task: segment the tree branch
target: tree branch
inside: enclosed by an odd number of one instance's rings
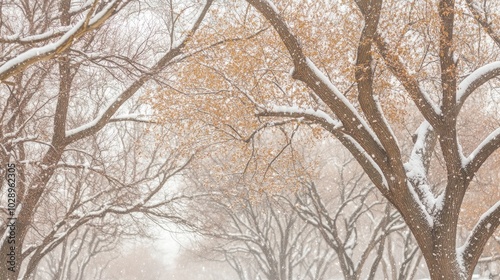
[[[496,150],[500,148],[500,128],[498,128],[488,135],[468,157],[463,164],[465,166],[465,170],[468,175],[468,181],[472,180],[472,178],[482,165]]]
[[[439,116],[441,111],[433,102],[420,86],[418,82],[413,75],[410,74],[407,68],[406,68],[398,55],[390,50],[388,44],[380,34],[377,34],[374,38],[380,54],[391,72],[401,83],[410,96],[414,103],[427,121],[434,126],[438,125],[440,122]]]
[[[380,141],[387,154],[389,164],[395,174],[394,178],[401,181],[394,185],[404,186],[405,174],[401,158],[401,153],[395,135],[384,117],[373,88],[374,76],[372,48],[374,37],[377,31],[382,5],[382,0],[374,1],[356,1],[365,18],[365,24],[360,37],[357,51],[357,55],[355,75],[358,89],[358,100],[362,110],[370,125]]]
[[[458,249],[458,253],[461,254],[464,264],[470,276],[471,275],[474,268],[473,264],[477,262],[482,253],[483,249],[486,244],[488,240],[493,234],[496,230],[500,224],[500,201],[494,205],[485,213],[481,216],[478,222],[477,222],[464,245]]]
[[[105,110],[101,112],[99,116],[90,122],[77,128],[67,131],[67,136],[65,140],[68,144],[76,141],[93,134],[102,129],[121,106],[131,97],[148,81],[152,78],[152,75],[160,71],[171,61],[182,53],[183,49],[187,43],[192,37],[201,24],[202,21],[206,15],[213,1],[214,0],[207,0],[207,1],[203,9],[189,33],[178,45],[171,49],[159,59],[159,60],[151,69],[150,73],[144,74],[134,82],[114,100],[109,104]]]
[[[369,161],[363,160],[364,165],[376,163],[377,166],[365,167],[374,170],[378,168],[390,175],[391,169],[388,163],[386,154],[377,136],[359,114],[354,107],[347,99],[310,60],[306,57],[298,40],[292,33],[272,3],[267,0],[246,0],[255,8],[269,21],[278,34],[285,45],[293,61],[294,67],[292,77],[305,83],[336,115],[343,124],[343,134],[347,134],[360,146],[355,149],[361,148],[362,153],[367,153],[373,158]],[[376,175],[379,179],[375,179],[380,187],[383,185],[379,175]],[[369,174],[373,175],[377,173],[370,172]]]
[[[3,82],[10,77],[25,70],[31,65],[38,62],[48,60],[68,49],[73,43],[87,33],[98,28],[119,9],[119,6],[122,0],[115,0],[107,5],[103,10],[91,17],[90,10],[88,15],[67,32],[57,41],[43,46],[30,49],[4,63],[0,68],[0,81]]]
[[[468,97],[478,88],[490,80],[500,75],[500,61],[496,61],[483,66],[477,69],[470,74],[459,84],[456,97],[457,99],[456,109],[458,113]]]
[[[493,27],[491,22],[487,21],[487,18],[482,15],[479,8],[476,3],[471,0],[466,0],[467,4],[467,5],[473,16],[476,20],[484,29],[499,48],[500,46],[500,37],[495,31]]]

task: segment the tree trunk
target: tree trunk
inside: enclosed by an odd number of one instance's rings
[[[448,246],[451,244],[447,243],[446,238],[439,237],[433,239],[434,245],[425,247],[420,246],[426,262],[429,272],[431,280],[470,280],[473,273],[468,273],[464,265],[459,263],[459,258],[456,252],[456,246]],[[452,239],[449,234],[444,236],[446,236]]]
[[[432,260],[427,262],[431,280],[436,280],[440,279],[441,280],[445,279],[456,280],[470,280],[472,275],[468,276],[464,273],[455,259],[442,258],[438,259],[437,257]]]

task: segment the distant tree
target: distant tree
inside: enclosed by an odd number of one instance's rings
[[[328,246],[335,252],[344,279],[379,279],[383,273],[386,279],[412,279],[420,262],[418,248],[412,241],[411,237],[400,244],[395,232],[400,231],[406,227],[398,213],[382,197],[376,197],[375,188],[369,185],[363,172],[358,171],[352,158],[344,162],[336,163],[335,173],[327,175],[330,180],[321,182],[303,182],[304,186],[297,194],[295,200],[288,200],[299,216],[318,230]],[[390,268],[385,269],[381,264],[384,259],[394,259],[395,254],[400,264],[390,262]],[[396,246],[402,249],[398,252],[394,251]]]
[[[418,249],[409,231],[403,232],[405,225],[401,218],[375,190],[353,159],[325,149],[333,143],[316,144],[308,150],[295,141],[282,155],[280,162],[272,164],[273,173],[286,174],[295,180],[284,178],[284,184],[289,188],[275,189],[282,185],[277,178],[268,178],[265,182],[273,187],[259,185],[261,177],[252,172],[231,173],[233,166],[247,162],[246,158],[228,161],[223,159],[226,153],[231,155],[240,151],[230,149],[232,142],[220,147],[192,164],[189,173],[186,190],[193,199],[182,203],[177,212],[184,220],[189,229],[200,235],[191,249],[199,254],[201,259],[228,263],[237,273],[240,279],[287,279],[294,276],[303,279],[328,279],[341,275],[347,279],[375,279],[384,275],[389,279],[407,279],[415,275],[421,259]],[[262,173],[268,166],[259,153],[261,144],[271,148],[263,134],[260,142],[256,140],[254,153],[248,165],[263,164]],[[311,172],[307,174],[304,170],[308,164]],[[294,153],[295,157],[289,157],[288,152]],[[287,173],[283,168],[291,167]],[[295,147],[303,149],[302,151],[294,150]],[[287,165],[288,160],[294,165]],[[391,259],[399,262],[390,263]],[[209,267],[209,262],[202,262]]]
[[[234,269],[241,280],[260,279],[277,280],[294,278],[305,279],[327,279],[329,265],[334,258],[334,254],[326,248],[314,228],[305,223],[284,203],[279,203],[279,199],[264,193],[255,197],[251,195],[245,196],[220,193],[195,199],[189,210],[191,214],[188,220],[192,223],[191,229],[205,237],[200,240],[199,251],[204,253],[204,258],[226,262]]]
[[[43,279],[48,278],[56,280],[69,279],[81,280],[88,279],[103,279],[103,274],[111,260],[95,265],[93,262],[99,254],[111,254],[117,247],[119,243],[119,239],[123,238],[123,234],[118,233],[118,228],[112,226],[107,228],[100,226],[97,231],[93,225],[87,225],[78,229],[64,240],[61,245],[51,252],[42,260],[42,264],[38,265],[34,274],[33,279]]]

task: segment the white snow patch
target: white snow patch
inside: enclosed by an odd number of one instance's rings
[[[277,8],[274,4],[274,3],[270,1],[264,0],[263,2],[267,3],[268,6],[277,14],[279,14],[279,12]]]
[[[412,184],[408,183],[407,186],[410,192],[414,198],[414,200],[418,205],[421,211],[421,213],[425,218],[430,228],[431,226],[431,229],[434,225],[434,221],[433,217],[429,214],[424,205],[420,200],[419,196],[418,195],[415,191]]]
[[[419,85],[418,84],[420,92],[422,93],[423,97],[426,102],[426,103],[430,104],[433,109],[434,113],[438,115],[442,115],[442,112],[440,108],[434,103],[430,97],[423,88],[419,87],[421,86]]]
[[[77,6],[73,7],[69,10],[69,13],[74,13],[79,11],[83,9],[85,9],[91,6],[94,1],[92,0],[90,0],[88,1],[82,5],[81,6]]]
[[[457,102],[461,102],[465,101],[463,99],[467,97],[465,94],[468,88],[475,82],[490,72],[496,70],[500,68],[500,61],[496,61],[483,66],[477,69],[467,76],[459,85],[456,96],[456,100]]]
[[[424,163],[425,159],[423,157],[426,149],[427,149],[425,141],[428,134],[432,132],[432,126],[425,120],[419,127],[416,132],[417,138],[407,163],[404,164],[406,174],[409,180],[408,187],[417,202],[421,206],[423,214],[425,215],[430,225],[433,226],[433,219],[430,214],[441,209],[443,201],[443,197],[436,198],[427,182],[427,176]]]
[[[334,126],[334,129],[339,129],[342,125],[342,123],[338,120],[334,119],[325,112],[321,110],[315,110],[310,108],[308,109],[302,109],[297,106],[287,107],[289,106],[273,106],[272,108],[272,112],[276,112],[288,114],[302,114],[314,116],[314,117],[322,119],[328,123]]]

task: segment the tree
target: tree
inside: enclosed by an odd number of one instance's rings
[[[332,251],[328,250],[314,228],[301,220],[296,212],[292,211],[288,205],[278,197],[267,193],[253,194],[250,187],[248,193],[244,195],[228,191],[217,192],[209,195],[200,196],[189,205],[185,211],[191,214],[185,218],[189,221],[190,229],[204,237],[198,241],[199,248],[194,249],[203,252],[203,258],[226,262],[235,270],[240,280],[261,279],[275,280],[288,279],[325,279],[331,269],[331,263],[335,257]]]
[[[96,259],[95,257],[100,254],[110,254],[118,245],[119,239],[123,239],[123,235],[117,232],[117,228],[112,226],[108,228],[101,227],[96,230],[94,225],[89,226],[84,226],[78,229],[70,236],[64,239],[61,246],[59,246],[44,258],[45,263],[37,266],[33,279],[44,279],[45,275],[52,279],[76,279],[80,280],[92,277],[92,279],[102,279],[102,275],[111,261],[107,260],[99,265],[92,265],[92,261]]]
[[[357,104],[345,97],[342,93],[308,56],[307,45],[301,43],[276,6],[269,0],[246,0],[268,20],[284,45],[293,63],[292,77],[305,84],[317,102],[319,109],[261,104],[256,104],[262,117],[303,118],[316,123],[334,135],[352,154],[360,164],[376,187],[398,210],[418,242],[432,279],[470,279],[484,246],[500,224],[500,202],[496,203],[480,217],[464,244],[457,244],[457,232],[460,212],[463,200],[474,176],[485,162],[500,146],[500,129],[495,129],[466,156],[462,149],[457,132],[457,119],[471,93],[481,92],[481,86],[498,76],[500,67],[499,62],[492,62],[472,70],[458,58],[461,52],[466,52],[459,43],[455,29],[476,23],[465,16],[464,7],[452,0],[426,1],[422,3],[376,0],[354,1],[358,11],[352,10],[365,24],[360,28],[357,42],[354,72]],[[404,91],[418,111],[423,121],[414,135],[413,147],[405,151],[384,114],[381,92],[377,85],[376,65],[380,60],[392,75],[392,89]],[[430,160],[434,148],[439,148],[439,156],[445,164],[446,182],[444,189],[433,188],[430,179]],[[489,20],[472,1],[467,1],[475,16],[476,22],[487,22],[481,26],[494,41],[495,37]],[[411,18],[419,21],[419,13],[412,13],[414,8],[421,12],[425,8],[428,13],[424,18],[434,25],[426,34],[421,34],[421,28],[412,26]],[[434,74],[437,80],[432,83],[418,80],[422,74]],[[388,24],[389,11],[403,11],[395,16],[391,14],[392,23]],[[389,29],[394,23],[403,24],[400,28]],[[411,59],[409,55],[416,55],[422,60]],[[425,70],[415,74],[419,66]],[[425,53],[417,55],[425,51],[421,47],[429,47]],[[490,46],[492,39],[486,39]]]
[[[279,147],[280,141],[272,142],[281,136],[273,135],[275,139],[268,139],[269,133],[263,132],[256,136],[252,151],[247,155],[244,146],[238,145],[240,141],[213,144],[203,150],[193,161],[186,172],[183,193],[192,200],[182,200],[175,215],[182,218],[187,229],[199,235],[193,249],[205,259],[227,263],[236,272],[239,279],[267,279],[272,280],[296,278],[303,279],[322,279],[331,268],[329,264],[335,256],[324,244],[315,229],[300,219],[287,202],[278,197],[277,192],[289,197],[294,190],[283,186],[290,186],[303,171],[298,165],[294,169],[289,165],[296,165],[301,156],[288,145]],[[290,131],[282,130],[282,137],[289,140],[294,137],[293,126]],[[269,150],[281,150],[279,159]],[[246,172],[241,171],[247,165]],[[289,168],[287,173],[283,168]]]
[[[322,175],[330,179],[317,182],[305,182],[302,189],[290,203],[299,216],[318,230],[326,243],[336,254],[344,279],[379,279],[382,271],[386,279],[412,279],[416,272],[420,260],[418,256],[418,248],[409,238],[404,238],[402,244],[398,244],[399,241],[395,233],[404,229],[405,225],[398,213],[382,198],[376,196],[374,187],[367,184],[364,173],[357,171],[351,158],[343,162],[335,163],[338,174]],[[390,259],[389,268],[380,265],[384,258]],[[399,264],[394,261],[394,254],[400,260]],[[401,246],[399,250],[395,250],[394,246]],[[400,256],[399,252],[404,252]]]
[[[491,151],[497,147],[497,131],[494,119],[489,113],[494,132],[483,137],[493,142],[478,144],[477,135],[464,135],[463,131],[471,131],[456,124],[463,115],[459,111],[470,111],[465,100],[472,100],[471,92],[485,92],[485,87],[495,88],[496,63],[484,68],[479,67],[497,59],[494,29],[484,27],[495,23],[495,8],[489,1],[479,8],[470,2],[455,6],[451,14],[456,14],[457,20],[452,22],[459,31],[450,38],[439,34],[450,35],[443,22],[450,22],[448,12],[428,7],[440,7],[436,1],[404,3],[396,1],[385,1],[378,18],[375,12],[376,25],[366,32],[361,23],[368,15],[363,2],[348,1],[330,4],[296,1],[278,2],[280,14],[274,6],[265,1],[247,1],[263,13],[276,30],[285,47],[277,45],[274,35],[263,32],[251,40],[233,47],[225,46],[226,57],[214,52],[204,54],[204,58],[196,62],[205,71],[196,71],[189,81],[195,88],[204,77],[209,88],[227,98],[222,106],[220,96],[208,98],[199,108],[196,97],[191,114],[203,113],[205,124],[215,119],[211,124],[231,137],[253,143],[247,128],[241,125],[243,119],[248,120],[248,111],[259,110],[258,117],[285,117],[284,123],[290,123],[294,117],[299,125],[316,123],[341,140],[370,173],[371,180],[378,181],[377,186],[402,211],[406,212],[405,220],[413,223],[412,232],[422,235],[419,244],[427,247],[427,262],[438,275],[444,270],[452,269],[461,263],[469,276],[482,250],[480,244],[468,241],[462,249],[469,248],[476,253],[464,255],[462,251],[456,252],[457,233],[460,209],[467,190],[471,190],[473,176],[491,155]],[[409,115],[426,120],[412,137],[408,137],[407,128],[396,121],[400,114],[394,114],[394,104],[402,99],[409,110]],[[236,22],[243,25],[242,33],[251,28],[266,30],[265,25],[253,16],[251,9],[239,6]],[[304,83],[281,83],[284,74],[289,72]],[[483,227],[484,240],[494,228],[481,220],[476,229]],[[258,130],[277,124],[273,121],[265,123],[252,123],[250,127]],[[461,54],[453,60],[445,41],[454,41],[454,51]],[[457,66],[454,71],[446,72],[440,62],[446,60]],[[288,65],[284,59],[286,51],[294,66],[291,71],[284,70]],[[456,136],[456,143],[443,142],[450,132]],[[459,92],[454,105],[451,96],[454,90]],[[458,87],[456,81],[472,73]],[[459,185],[458,195],[447,196]],[[313,65],[312,61],[321,66],[325,76]],[[427,230],[422,230],[421,224],[430,221]],[[490,219],[495,220],[496,211],[490,211]],[[471,8],[477,10],[474,17],[469,17]],[[222,27],[230,18],[224,14]],[[463,151],[470,151],[468,159],[463,155]],[[230,116],[237,116],[237,120],[227,121]],[[342,93],[335,88],[334,83],[343,89]],[[459,145],[458,138],[465,144],[464,149]],[[454,86],[451,77],[440,72],[456,77]],[[385,182],[393,187],[382,188]],[[440,116],[445,110],[449,117]],[[492,196],[493,204],[499,199]],[[249,102],[256,107],[249,108]]]
[[[246,163],[246,158],[235,159],[231,155],[240,152],[233,148],[235,143],[229,143],[202,157],[200,163],[194,162],[189,171],[186,191],[205,195],[187,195],[194,198],[179,207],[178,216],[183,216],[189,229],[200,235],[191,250],[197,252],[201,258],[230,264],[238,273],[239,279],[286,279],[290,277],[304,279],[338,278],[342,274],[345,279],[364,279],[368,277],[375,279],[384,275],[388,279],[409,279],[414,275],[421,259],[416,245],[397,212],[370,186],[365,175],[355,161],[344,153],[340,155],[333,142],[319,143],[304,139],[315,144],[309,150],[297,140],[289,148],[295,156],[291,158],[284,152],[280,162],[273,164],[273,173],[287,174],[296,181],[285,178],[266,180],[264,184],[283,185],[277,181],[283,179],[287,188],[281,189],[260,185],[260,177],[251,172],[234,173],[232,167],[241,168],[240,162]],[[259,154],[261,144],[270,150],[272,141],[264,137],[257,143],[250,166],[257,157],[266,170],[266,158]],[[246,180],[246,176],[253,177],[257,182]],[[293,162],[295,167],[286,164],[287,160]],[[224,160],[225,152],[232,160]],[[202,266],[211,267],[205,260]],[[209,276],[209,268],[204,276]],[[303,169],[309,169],[307,173]]]
[[[172,1],[140,3],[129,1],[85,1],[1,1],[0,38],[2,57],[0,63],[1,99],[0,132],[0,157],[2,178],[8,176],[5,167],[15,165],[8,186],[1,185],[2,201],[6,201],[13,189],[16,195],[14,205],[5,210],[9,218],[15,218],[15,225],[3,222],[0,228],[0,251],[2,256],[15,255],[15,263],[0,262],[1,279],[28,279],[34,275],[39,263],[53,251],[65,252],[63,247],[84,228],[94,226],[94,235],[109,227],[116,228],[121,237],[127,234],[138,236],[143,234],[147,218],[176,219],[168,215],[168,206],[175,198],[166,191],[167,183],[184,169],[195,151],[187,151],[173,142],[180,137],[168,131],[168,127],[152,126],[147,107],[138,102],[140,93],[176,62],[190,55],[184,48],[206,15],[212,1],[176,3]],[[133,23],[139,21],[150,27],[145,31]],[[82,241],[87,246],[93,246],[91,239]]]

